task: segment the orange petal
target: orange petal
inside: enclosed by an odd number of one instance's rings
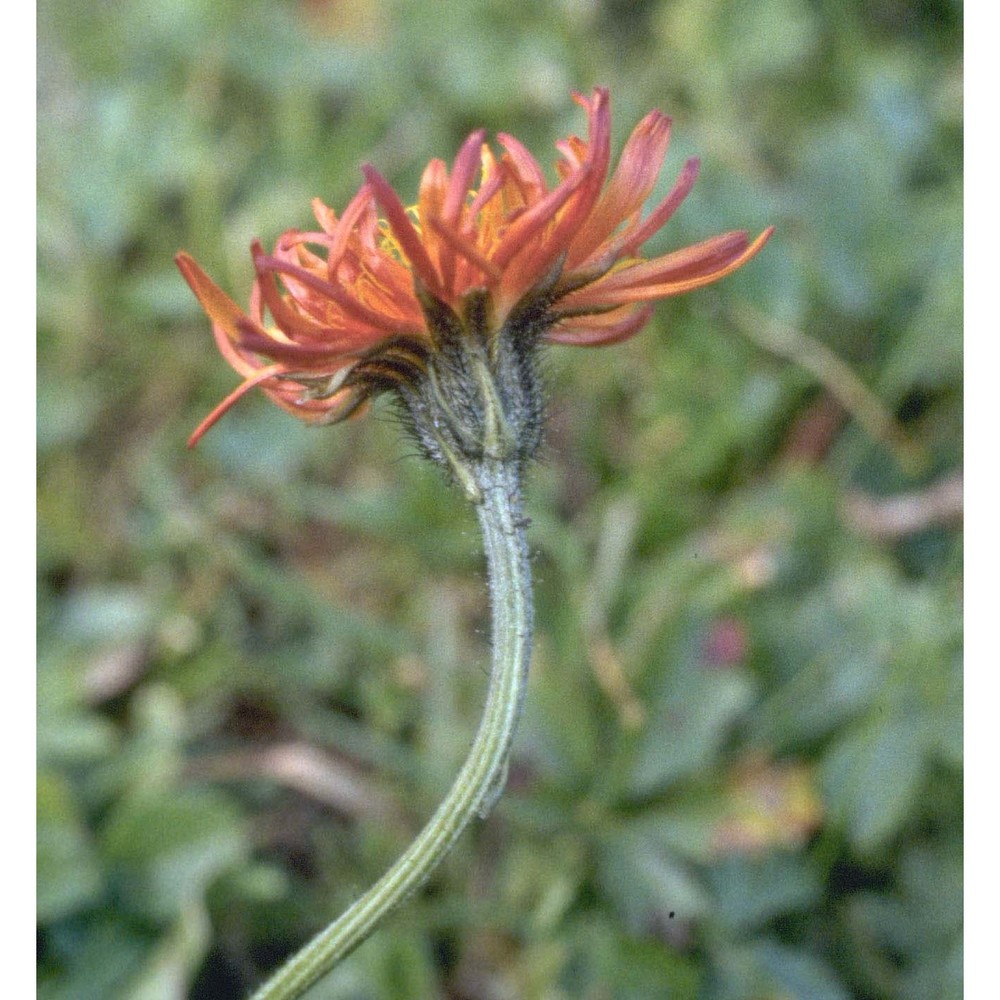
[[[532,204],[545,194],[548,190],[543,171],[535,158],[516,138],[505,133],[499,133],[497,139],[506,152],[508,161],[512,164],[514,176],[527,204]]]
[[[628,140],[613,176],[584,224],[571,243],[567,266],[572,267],[578,262],[584,260],[608,239],[622,223],[640,209],[654,187],[669,144],[671,120],[659,112],[654,110],[638,124]]]
[[[251,322],[244,311],[217,286],[205,273],[190,255],[182,251],[175,256],[175,261],[182,274],[213,323],[219,326],[234,343],[239,340],[239,321]]]
[[[477,130],[466,139],[456,156],[448,185],[441,216],[446,223],[453,224],[458,221],[460,213],[472,184],[473,178],[481,162],[481,151],[485,135],[484,130]]]
[[[338,222],[335,211],[328,206],[319,198],[314,198],[311,203],[314,215],[320,225],[326,233],[332,234]]]
[[[590,173],[589,165],[585,164],[544,197],[518,216],[508,229],[491,255],[491,260],[497,268],[504,269],[511,259],[527,247],[529,243],[555,216],[558,211],[587,179]]]
[[[329,326],[321,323],[289,305],[279,291],[274,271],[258,265],[258,261],[267,259],[259,241],[254,240],[251,246],[251,252],[259,280],[257,286],[266,306],[278,327],[283,333],[294,341],[307,340],[313,342],[326,340],[333,332]]]
[[[389,317],[368,307],[356,299],[336,282],[329,282],[313,274],[306,269],[272,256],[258,256],[253,260],[260,275],[268,271],[275,271],[292,278],[339,306],[345,315],[345,320],[356,324],[356,335],[373,343],[383,336],[401,333],[397,317]],[[417,332],[412,329],[405,332]]]
[[[655,207],[644,222],[626,239],[621,249],[622,255],[627,256],[634,254],[640,246],[666,224],[689,193],[697,178],[700,168],[700,161],[696,156],[687,160],[673,187],[666,197]]]
[[[630,312],[623,318],[610,321],[608,317],[615,314],[606,314],[573,320],[558,324],[544,336],[547,341],[566,345],[583,346],[605,346],[629,339],[641,330],[652,316],[653,309],[650,305]]]
[[[492,281],[497,281],[501,276],[500,270],[490,261],[481,254],[474,244],[460,233],[456,232],[437,219],[432,218],[429,222],[431,227],[452,250],[466,259],[480,269]]]
[[[261,383],[285,371],[285,365],[276,364],[263,369],[246,379],[205,417],[188,439],[187,448],[194,448],[198,442],[211,427],[246,393]]]
[[[429,291],[440,298],[444,296],[444,291],[440,277],[434,264],[431,260],[418,233],[410,220],[402,203],[394,190],[380,173],[370,163],[361,167],[364,175],[385,215],[391,229],[402,250],[412,267]]]
[[[745,233],[728,234],[650,262],[614,272],[595,283],[567,296],[564,301],[567,307],[575,310],[589,307],[596,308],[619,305],[629,302],[649,301],[691,291],[712,283],[733,272],[755,256],[766,243],[774,231],[774,227],[769,227],[751,244],[745,246]],[[696,255],[698,250],[717,242],[741,236],[744,244],[725,256]],[[658,263],[660,268],[638,280],[632,273]],[[670,258],[674,258],[680,266],[671,266]]]

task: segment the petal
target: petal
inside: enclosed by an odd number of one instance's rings
[[[669,144],[671,120],[657,111],[653,111],[642,120],[629,138],[612,178],[570,246],[567,266],[571,267],[587,258],[611,236],[621,224],[640,209],[654,187]]]
[[[559,218],[546,243],[546,253],[540,257],[539,271],[546,271],[558,256],[568,249],[570,242],[585,223],[600,195],[610,160],[610,106],[607,89],[596,88],[592,100],[588,102],[578,94],[573,94],[576,101],[588,109],[589,143],[585,144],[573,136],[566,142],[575,148],[578,143],[584,159],[565,179],[580,174],[584,175],[578,191]]]
[[[255,240],[250,247],[258,279],[258,286],[263,301],[280,330],[293,341],[307,340],[313,343],[324,341],[335,335],[336,331],[328,325],[318,322],[310,316],[289,304],[278,288],[275,272],[258,265],[258,261],[263,261],[267,259],[259,241]]]
[[[545,336],[546,341],[567,345],[582,346],[604,346],[621,342],[632,337],[644,327],[652,315],[654,309],[649,305],[630,311],[625,316],[618,318],[618,309],[612,313],[583,317],[578,320],[567,320],[554,326]]]
[[[578,102],[588,110],[588,159],[592,165],[598,190],[603,185],[610,162],[610,142],[611,136],[609,91],[605,88],[595,88],[590,102],[577,96]]]
[[[275,271],[292,278],[335,303],[345,313],[345,321],[355,324],[358,337],[373,342],[386,335],[421,332],[413,329],[402,329],[399,317],[386,315],[370,308],[360,302],[338,283],[325,281],[304,268],[272,256],[258,256],[254,262],[259,274],[263,275],[267,271]]]
[[[284,365],[276,364],[262,369],[246,379],[209,413],[199,424],[189,437],[187,443],[188,448],[194,448],[207,431],[246,393],[261,383],[280,374],[284,371]]]
[[[477,130],[466,139],[456,156],[448,186],[441,217],[446,223],[453,224],[458,221],[462,208],[465,203],[476,172],[481,163],[481,152],[485,134],[485,130]]]
[[[243,310],[218,287],[205,273],[189,254],[182,251],[175,256],[175,261],[182,274],[213,323],[219,326],[234,343],[239,341],[239,325],[241,321],[251,322]]]
[[[499,133],[497,139],[507,154],[505,158],[513,167],[513,175],[524,196],[526,204],[532,204],[539,199],[547,192],[548,188],[543,171],[537,161],[527,149],[514,137],[505,133]]]
[[[488,259],[481,254],[476,246],[461,233],[455,231],[437,219],[430,219],[430,226],[453,251],[480,269],[491,281],[496,282],[501,278],[501,271]]]
[[[442,232],[432,224],[438,218],[448,230],[454,229],[459,222],[470,191],[474,176],[481,164],[483,143],[485,132],[478,129],[470,135],[462,145],[455,159],[439,213],[433,216],[421,216],[422,222],[429,224],[434,236],[440,236]],[[453,244],[445,240],[438,250],[438,261],[443,283],[451,294],[453,300],[458,298],[464,290],[457,281],[456,258]],[[425,242],[430,234],[425,229],[424,236]]]
[[[241,338],[240,347],[266,357],[305,369],[314,370],[318,365],[325,368],[338,364],[345,358],[352,358],[370,349],[372,345],[370,341],[361,341],[354,335],[348,335],[338,339],[331,338],[329,344],[320,345],[307,345],[284,341],[271,336],[262,336],[251,330],[246,330]]]
[[[336,213],[319,198],[314,198],[311,203],[314,215],[320,225],[325,232],[329,234],[333,234],[338,222]]]
[[[673,187],[666,197],[655,207],[646,219],[624,242],[621,249],[622,255],[631,255],[656,232],[666,224],[689,193],[697,178],[700,168],[700,161],[696,156],[687,160]]]
[[[417,275],[430,292],[440,297],[444,297],[445,293],[440,277],[424,246],[419,233],[415,229],[395,191],[373,166],[365,164],[362,170],[378,202],[385,214],[392,232]]]
[[[462,227],[463,232],[469,235],[474,234],[478,215],[486,206],[503,188],[505,184],[509,179],[509,167],[502,163],[497,163],[493,157],[488,147],[484,145],[482,149],[482,176],[480,186],[468,207],[466,220]]]
[[[518,216],[505,233],[490,257],[495,266],[501,269],[505,268],[512,258],[522,251],[529,243],[555,216],[558,211],[587,179],[590,172],[589,166],[585,164],[540,200]]]
[[[741,232],[727,234],[648,262],[614,271],[597,282],[567,296],[560,304],[572,310],[613,306],[629,302],[648,301],[690,291],[712,283],[733,272],[757,254],[773,233],[773,227],[769,227],[752,243],[747,245],[746,234]]]
[[[428,256],[435,266],[437,272],[441,274],[444,285],[450,288],[451,284],[449,273],[442,259],[442,247],[434,232],[428,224],[431,219],[440,217],[446,196],[447,182],[447,167],[444,161],[436,158],[431,160],[424,169],[419,187],[417,214],[419,221],[419,237]]]
[[[328,251],[327,270],[329,278],[333,282],[337,267],[346,252],[352,237],[356,237],[368,214],[374,215],[374,196],[368,184],[362,186],[354,197],[348,204],[332,232],[333,240]]]

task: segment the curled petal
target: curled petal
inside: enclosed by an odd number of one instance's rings
[[[331,328],[314,320],[303,312],[289,305],[279,291],[274,271],[261,266],[256,263],[267,259],[259,242],[255,240],[252,244],[251,251],[258,275],[258,287],[264,303],[282,332],[295,341],[304,340],[321,341],[332,333]],[[246,342],[245,334],[242,339]]]
[[[468,209],[466,222],[462,227],[464,231],[470,234],[474,232],[477,218],[486,206],[503,188],[509,177],[509,168],[503,163],[497,164],[493,159],[487,147],[483,147],[482,167],[483,177],[480,189],[476,191]]]
[[[717,281],[740,267],[757,254],[774,232],[771,226],[748,246],[746,233],[741,232],[726,234],[654,260],[620,269],[568,296],[563,304],[573,310],[608,307],[631,302],[648,301],[691,291]]]
[[[448,186],[441,215],[442,220],[448,224],[456,224],[471,186],[474,175],[481,162],[481,151],[485,135],[485,130],[477,130],[466,139],[456,156]]]
[[[577,262],[585,260],[613,234],[622,221],[640,210],[655,184],[669,144],[671,120],[657,111],[653,111],[642,120],[630,136],[613,176],[584,225],[574,238],[569,251],[568,266],[574,266]]]
[[[283,382],[284,375],[261,386],[262,390],[275,404],[305,423],[315,425],[326,425],[336,423],[363,412],[370,394],[356,387],[346,387],[329,396],[314,398],[309,395],[309,390],[296,382],[293,376],[288,376],[289,381]]]
[[[201,422],[188,438],[187,447],[192,449],[209,429],[241,398],[249,391],[267,380],[281,374],[285,370],[283,365],[277,364],[262,369],[249,377],[219,403]]]
[[[588,141],[587,157],[593,168],[593,179],[599,191],[607,175],[611,155],[610,146],[611,131],[610,118],[610,102],[609,93],[606,88],[595,88],[593,96],[589,101],[579,95],[574,95],[577,100],[588,112]]]
[[[532,204],[544,195],[548,189],[543,172],[537,161],[531,154],[517,139],[505,133],[499,133],[497,139],[506,152],[508,160],[512,165],[514,176],[525,197],[526,204]]]
[[[338,340],[332,337],[322,346],[306,345],[280,340],[273,336],[262,337],[250,329],[243,334],[240,344],[241,348],[272,359],[289,363],[301,368],[328,367],[335,361],[364,351],[368,346],[354,335],[344,336]]]
[[[336,228],[338,223],[336,213],[319,198],[314,198],[311,203],[314,215],[323,230],[328,234],[332,234]]]
[[[189,254],[180,251],[174,259],[179,269],[205,311],[213,322],[224,331],[233,342],[239,341],[238,328],[240,321],[249,321],[246,315],[205,273]]]
[[[651,318],[653,310],[651,306],[645,305],[637,309],[629,309],[626,315],[621,316],[619,309],[613,312],[565,320],[556,324],[546,335],[546,340],[566,345],[583,346],[606,346],[627,340],[640,331]]]
[[[292,278],[335,303],[355,322],[358,335],[370,338],[374,335],[387,335],[401,333],[397,317],[390,317],[368,307],[353,297],[338,283],[324,280],[304,268],[287,262],[275,257],[263,255],[255,258],[254,262],[259,274],[275,271]]]
[[[697,178],[700,168],[700,161],[696,156],[687,160],[671,191],[653,210],[646,219],[622,244],[621,253],[626,256],[634,254],[640,246],[666,224],[691,190]]]
[[[366,164],[361,168],[376,197],[403,252],[423,283],[431,293],[443,298],[444,292],[440,277],[424,246],[420,234],[416,231],[395,191],[374,167]]]
[[[497,268],[503,269],[515,255],[526,248],[535,235],[547,225],[559,210],[586,180],[590,171],[586,164],[550,192],[540,201],[519,215],[501,239],[490,259]]]
[[[371,212],[373,204],[373,195],[369,185],[363,185],[345,209],[340,220],[336,223],[331,231],[333,238],[327,258],[327,271],[331,281],[333,280],[338,266],[345,254],[352,237],[356,235],[362,219]]]

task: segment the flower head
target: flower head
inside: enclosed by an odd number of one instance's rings
[[[634,129],[610,178],[610,108],[608,91],[597,88],[590,98],[574,95],[587,114],[587,139],[572,136],[559,142],[558,181],[550,187],[538,162],[514,137],[500,132],[498,157],[476,130],[462,145],[450,169],[436,158],[424,170],[416,206],[408,210],[375,167],[364,166],[365,183],[339,217],[318,199],[312,203],[319,229],[283,233],[270,255],[255,241],[251,249],[256,276],[248,311],[241,310],[184,252],[176,257],[180,270],[210,317],[218,348],[244,380],[194,431],[191,445],[247,390],[259,385],[277,404],[308,422],[333,422],[358,411],[378,391],[399,390],[412,411],[412,392],[441,359],[476,343],[494,369],[505,340],[515,355],[531,350],[541,341],[593,346],[614,343],[634,335],[651,316],[651,301],[711,284],[745,263],[763,247],[771,228],[751,242],[745,232],[730,232],[649,260],[641,256],[642,245],[668,221],[693,186],[699,161],[688,159],[671,191],[643,217],[643,207],[656,182],[667,150],[671,123],[660,111],[651,111]],[[515,359],[510,363],[523,379],[526,367]]]

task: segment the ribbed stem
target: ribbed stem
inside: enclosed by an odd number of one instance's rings
[[[293,957],[253,995],[252,1000],[295,1000],[375,931],[376,926],[422,884],[447,855],[458,837],[476,816],[485,817],[499,797],[506,780],[508,756],[524,700],[531,649],[532,609],[530,570],[521,503],[519,473],[516,463],[485,460],[471,465],[468,470],[479,489],[477,507],[487,564],[492,612],[492,666],[483,716],[468,756],[455,781],[430,821],[385,875]]]

